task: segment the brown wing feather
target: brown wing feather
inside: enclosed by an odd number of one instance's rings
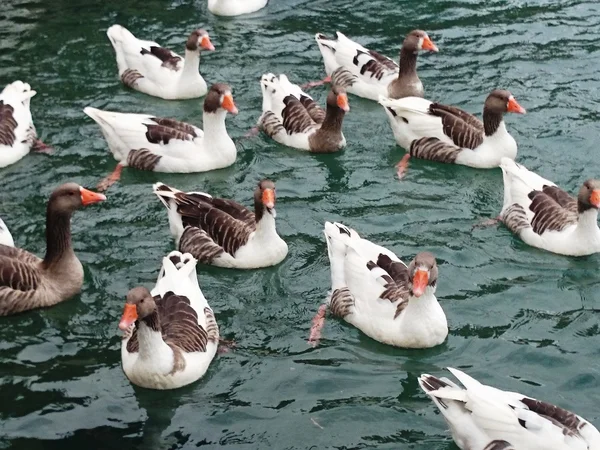
[[[282,112],[283,126],[288,134],[303,133],[308,131],[315,126],[315,122],[311,117],[307,110],[301,102],[295,97],[291,95],[284,98],[284,102],[285,106]]]
[[[377,268],[383,269],[387,273],[381,276],[386,283],[384,286],[385,289],[378,298],[388,300],[393,303],[399,300],[394,317],[398,317],[408,304],[409,294],[408,282],[409,278],[408,268],[403,263],[394,261],[385,254],[379,254],[377,262],[369,261],[366,266],[370,270]]]
[[[373,50],[369,50],[369,54],[379,63],[386,67],[386,68],[390,70],[395,71],[399,70],[399,68],[398,64],[389,58]]]
[[[569,411],[549,403],[526,397],[520,400],[532,411],[551,420],[554,424],[563,429],[563,434],[568,435],[580,435],[580,428],[586,425],[577,415]]]
[[[15,134],[15,130],[17,127],[17,123],[13,115],[14,109],[11,105],[5,104],[3,100],[0,100],[0,145],[4,145],[11,146],[14,144],[16,138]]]
[[[186,131],[168,126],[160,125],[144,124],[147,128],[146,137],[148,142],[158,144],[162,143],[167,145],[171,139],[187,141],[192,140],[195,136]]]
[[[366,52],[362,50],[358,49],[356,54],[352,62],[359,68],[361,75],[365,75],[367,72],[371,72],[370,78],[374,77],[378,80],[381,80],[385,74],[387,75],[391,72],[396,72],[399,70],[397,65],[390,59],[372,50]],[[367,61],[361,65],[360,59],[361,55],[366,55],[369,57]]]
[[[491,442],[482,450],[515,450],[514,446],[512,446],[509,442],[502,440],[495,440]]]
[[[178,64],[182,59],[182,58],[174,54],[168,49],[158,46],[151,46],[149,51],[143,47],[140,53],[144,55],[150,54],[162,61],[162,65],[172,70],[178,70]]]
[[[39,271],[40,267],[28,261],[22,261],[17,259],[4,256],[0,256],[0,286],[7,287],[17,291],[28,291],[37,289],[40,284],[40,276]]]
[[[550,197],[554,200],[561,206],[566,209],[575,213],[577,213],[578,208],[577,205],[577,200],[569,194],[563,190],[555,186],[543,186],[542,192]]]
[[[168,344],[174,345],[186,352],[205,352],[208,339],[208,335],[202,326],[198,324],[198,314],[192,307],[188,298],[184,296],[175,295],[173,292],[167,292],[157,305],[161,323],[161,329],[164,341]]]
[[[540,235],[546,231],[560,231],[570,225],[577,223],[578,219],[578,215],[576,211],[575,212],[562,206],[551,196],[541,191],[534,191],[530,192],[529,197],[532,201],[529,208],[534,214],[531,224],[534,232]]]
[[[314,100],[304,95],[300,97],[300,101],[307,111],[308,113],[315,123],[322,124],[325,118],[326,113]]]
[[[193,137],[197,137],[196,128],[190,124],[176,120],[177,119],[167,118],[154,117],[149,120],[151,120],[159,125],[181,131],[192,136]]]
[[[201,263],[209,264],[210,263],[224,252],[223,248],[215,243],[213,239],[204,231],[202,229],[195,226],[186,226],[179,243],[179,250],[183,253],[189,253]]]
[[[441,118],[444,132],[458,146],[462,148],[475,149],[483,142],[484,136],[483,124],[475,117],[455,107],[450,107],[436,103],[431,103],[429,110],[430,114]]]
[[[454,163],[461,150],[459,147],[443,142],[435,137],[425,137],[412,141],[409,151],[410,156],[417,158],[445,163]]]
[[[2,256],[14,259],[17,259],[25,263],[34,264],[41,263],[42,259],[31,253],[23,249],[15,247],[11,247],[0,244],[0,257]]]

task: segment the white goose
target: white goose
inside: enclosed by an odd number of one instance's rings
[[[460,370],[448,368],[464,387],[459,386],[447,378],[439,378],[426,374],[420,375],[419,384],[435,403],[449,425],[453,439],[462,450],[490,449],[486,445],[496,445],[495,449],[510,449],[509,441],[518,450],[600,450],[600,433],[592,424],[581,417],[560,407],[513,392],[508,392],[482,384]]]
[[[213,51],[214,47],[207,32],[201,29],[193,31],[187,40],[184,58],[152,41],[139,40],[125,28],[119,25],[113,25],[106,31],[116,53],[119,75],[125,85],[141,92],[168,100],[197,98],[203,96],[207,93],[207,84],[199,73],[200,53],[201,49]]]
[[[211,13],[222,16],[234,16],[252,13],[263,8],[267,5],[268,0],[208,0],[208,8]]]
[[[409,156],[446,163],[454,163],[479,168],[488,168],[499,167],[501,157],[515,158],[517,153],[517,145],[513,137],[508,133],[503,118],[504,113],[509,112],[522,114],[526,112],[507,90],[494,90],[488,96],[485,102],[483,112],[483,122],[472,115],[458,108],[433,102],[417,97],[408,97],[396,100],[381,97],[378,102],[384,107],[397,143],[408,151]]]
[[[205,374],[217,351],[219,340],[219,330],[213,312],[199,287],[196,272],[196,261],[191,255],[173,251],[165,258],[155,288],[150,292],[145,287],[138,287],[129,291],[123,314],[118,327],[125,332],[121,346],[122,368],[128,379],[133,383],[144,388],[157,389],[174,389],[193,383]]]
[[[2,219],[0,217],[0,245],[6,245],[4,246],[14,247],[14,241],[12,236],[8,228]]]
[[[342,124],[345,114],[349,109],[346,91],[341,87],[333,85],[327,99],[327,107],[325,111],[307,94],[297,85],[290,82],[284,74],[277,76],[270,73],[262,76],[261,81],[261,86],[263,97],[263,112],[259,120],[259,127],[268,135],[276,141],[284,145],[316,153],[328,153],[337,151],[346,146],[346,140],[342,132]]]
[[[30,100],[37,92],[31,89],[30,85],[21,81],[16,81],[7,85],[0,94],[0,168],[10,165],[20,160],[32,150],[37,151],[44,151],[48,148],[42,142],[37,139],[37,134],[30,110]]]
[[[214,198],[208,194],[200,192],[183,192],[161,183],[156,183],[153,187],[154,192],[168,210],[170,230],[180,251],[190,253],[201,262],[227,268],[251,269],[277,265],[287,256],[288,246],[277,233],[275,222],[275,204],[276,196],[274,183],[269,180],[261,180],[254,192],[254,212],[233,200]]]
[[[580,256],[600,252],[600,230],[597,225],[598,211],[600,207],[600,180],[585,180],[576,199],[550,181],[543,178],[510,159],[503,158],[500,166],[503,172],[504,188],[504,202],[500,217],[509,229],[529,245],[563,255]]]
[[[213,85],[205,99],[203,116],[204,130],[189,124],[171,119],[139,114],[120,113],[100,110],[90,107],[85,108],[84,112],[97,122],[115,158],[119,162],[114,172],[99,185],[99,189],[105,189],[119,179],[122,168],[127,166],[142,170],[159,172],[182,173],[201,172],[223,168],[229,166],[235,162],[237,155],[236,146],[226,131],[225,120],[227,112],[234,114],[238,112],[231,93],[231,88],[225,84],[218,83]]]
[[[345,88],[348,92],[361,97],[377,101],[380,96],[398,98],[423,95],[423,86],[416,72],[417,53],[422,50],[439,51],[425,31],[419,30],[414,30],[406,36],[401,49],[399,65],[389,58],[374,51],[368,49],[348,38],[342,32],[337,32],[337,40],[331,39],[320,33],[315,36],[318,46],[323,58],[326,72],[333,84],[337,84]]]
[[[391,345],[408,348],[427,348],[441,344],[446,339],[448,332],[446,316],[435,296],[438,274],[438,270],[434,256],[426,252],[417,254],[408,267],[392,252],[361,237],[353,230],[341,224],[326,222],[324,230],[331,267],[332,291],[328,300],[331,312],[355,326],[375,340]]]

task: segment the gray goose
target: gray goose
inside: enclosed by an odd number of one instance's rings
[[[406,37],[401,48],[399,65],[389,58],[374,51],[368,49],[348,38],[341,33],[337,31],[337,40],[331,39],[320,33],[315,37],[323,58],[326,72],[333,84],[338,84],[346,88],[349,93],[365,98],[377,101],[380,96],[395,98],[400,98],[408,96],[423,96],[423,86],[416,72],[416,64],[418,52],[422,50],[437,52],[438,48],[433,43],[425,31],[419,30],[413,30]],[[319,83],[308,83],[312,86]]]
[[[105,196],[88,190],[74,183],[67,183],[56,188],[51,195],[47,205],[46,226],[46,253],[43,259],[25,250],[0,244],[0,316],[10,315],[37,308],[51,306],[68,299],[80,292],[83,282],[83,267],[72,249],[70,224],[72,215],[76,209],[105,200]]]
[[[217,198],[202,192],[184,192],[161,183],[156,183],[153,187],[154,192],[167,209],[170,229],[180,251],[189,253],[202,263],[231,268],[249,269],[272,266],[279,263],[286,257],[288,250],[287,244],[278,235],[275,223],[275,184],[269,180],[261,180],[254,191],[254,212],[233,200]]]

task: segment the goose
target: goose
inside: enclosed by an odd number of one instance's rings
[[[186,42],[185,58],[161,46],[155,42],[139,40],[128,30],[120,25],[114,25],[107,29],[108,37],[116,53],[119,76],[124,85],[143,93],[168,100],[179,99],[188,99],[202,97],[207,93],[207,84],[199,73],[200,51],[205,50],[213,51],[214,47],[207,31],[200,29],[193,31]]]
[[[14,241],[12,236],[9,230],[4,221],[0,218],[0,246],[5,245],[3,246],[14,247]]]
[[[85,107],[84,112],[99,125],[111,151],[118,163],[114,171],[99,184],[98,189],[104,190],[119,180],[123,167],[130,167],[141,170],[174,173],[187,173],[208,171],[228,167],[236,161],[237,149],[226,128],[225,121],[227,113],[237,114],[238,110],[234,102],[230,86],[222,83],[213,84],[204,101],[203,118],[204,130],[190,124],[172,119],[143,114],[134,114],[105,111],[90,107]]]
[[[48,202],[46,218],[46,253],[43,260],[25,250],[0,244],[0,316],[10,315],[37,308],[51,306],[68,299],[80,292],[83,282],[84,273],[81,263],[76,256],[71,245],[71,234],[70,225],[73,212],[81,207],[106,200],[105,196],[88,190],[74,183],[68,183],[60,186],[53,191]]]
[[[423,96],[423,86],[416,72],[417,53],[422,50],[437,52],[438,48],[433,43],[426,32],[419,30],[413,30],[405,38],[400,53],[399,65],[387,57],[366,48],[348,38],[342,32],[337,31],[337,40],[331,39],[320,33],[316,34],[315,38],[323,58],[326,73],[333,84],[337,84],[345,88],[350,93],[368,99],[377,101],[380,95],[396,99],[409,96]],[[319,83],[309,83],[310,87]]]
[[[38,139],[30,110],[30,100],[36,93],[29,84],[21,81],[16,81],[7,85],[0,94],[0,168],[14,164],[28,154],[31,150],[41,152],[49,152],[49,147]]]
[[[332,153],[346,146],[346,140],[342,132],[342,124],[345,114],[349,109],[347,95],[344,88],[333,85],[327,98],[327,108],[324,112],[317,103],[297,85],[291,83],[285,75],[264,74],[261,79],[261,87],[263,94],[263,112],[259,120],[259,126],[267,135],[283,145],[315,153]]]
[[[329,307],[332,314],[355,326],[368,336],[382,343],[405,348],[429,348],[443,343],[448,335],[447,319],[435,296],[438,276],[438,269],[435,258],[431,253],[426,252],[418,253],[408,266],[389,250],[360,237],[356,231],[338,223],[325,222],[324,230],[331,268],[332,290],[328,298]]]
[[[267,4],[268,0],[208,0],[208,8],[211,13],[221,16],[234,16],[252,13],[264,8]]]
[[[499,218],[509,229],[528,244],[554,253],[571,256],[581,256],[600,252],[600,230],[597,225],[598,211],[600,207],[600,180],[591,179],[584,182],[576,199],[550,181],[543,178],[510,159],[503,157],[501,164],[504,186],[504,202]]]
[[[591,423],[579,416],[560,407],[514,392],[503,391],[483,384],[458,369],[447,368],[459,380],[463,387],[444,377],[440,378],[426,374],[421,375],[418,380],[422,389],[433,401],[448,423],[453,439],[461,450],[483,449],[492,440],[497,440],[495,449],[504,449],[511,448],[509,441],[519,450],[600,450],[600,433]]]
[[[217,351],[219,340],[219,329],[213,312],[199,287],[196,272],[196,260],[190,255],[175,251],[163,258],[162,267],[155,288],[150,292],[146,287],[135,287],[128,292],[123,314],[119,323],[119,329],[124,331],[121,347],[122,368],[128,379],[134,384],[145,388],[162,390],[179,388],[194,382],[204,376]]]
[[[411,97],[395,100],[381,97],[379,102],[384,108],[388,116],[393,133],[398,144],[408,151],[406,158],[413,157],[445,163],[453,163],[478,168],[490,168],[499,167],[501,157],[515,158],[517,153],[517,145],[513,137],[508,133],[503,118],[505,112],[525,114],[526,110],[521,107],[509,91],[496,89],[489,94],[483,107],[483,122],[472,115],[456,107],[444,105],[416,97]]]
[[[259,182],[254,192],[254,212],[232,200],[217,198],[202,192],[183,192],[159,182],[153,185],[153,191],[168,210],[170,230],[180,251],[190,253],[200,262],[227,268],[250,269],[272,266],[281,262],[287,256],[288,246],[277,234],[275,223],[275,183],[266,179]]]

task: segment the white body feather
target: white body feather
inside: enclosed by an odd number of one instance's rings
[[[222,16],[234,16],[252,13],[263,8],[267,5],[268,0],[208,0],[208,8],[211,13]]]

